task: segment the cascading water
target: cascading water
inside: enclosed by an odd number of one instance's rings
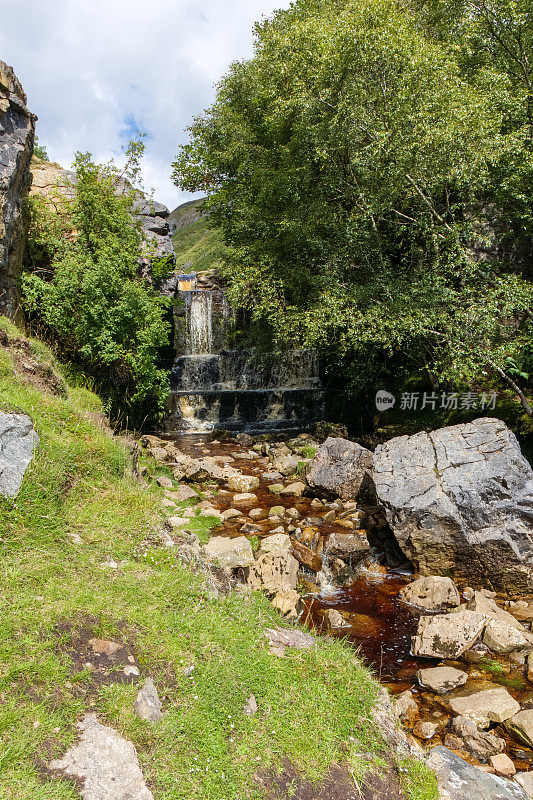
[[[224,350],[230,310],[226,297],[220,289],[198,288],[194,275],[179,275],[178,280],[179,293],[185,307],[176,319],[182,330],[177,342],[178,355],[172,367],[170,412],[165,424],[166,430],[182,433],[202,433],[217,427],[232,431],[265,432],[291,432],[305,429],[323,415],[323,393],[319,376],[316,352],[308,350],[295,350],[280,354],[259,355],[249,350]]]

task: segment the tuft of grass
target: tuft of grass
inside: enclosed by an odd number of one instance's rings
[[[417,759],[413,758],[409,758],[401,761],[398,766],[402,787],[407,800],[438,800],[439,796],[439,791],[437,779],[435,775],[424,763]]]

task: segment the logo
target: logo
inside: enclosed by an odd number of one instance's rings
[[[379,390],[376,394],[375,398],[375,402],[376,408],[380,411],[384,411],[393,407],[396,401],[395,396],[383,390]]]

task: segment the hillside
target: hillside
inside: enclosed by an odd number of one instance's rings
[[[209,269],[221,267],[227,254],[227,248],[223,241],[220,231],[211,227],[208,218],[201,214],[202,199],[184,203],[171,212],[170,217],[178,226],[172,237],[176,255],[177,270],[199,272]]]

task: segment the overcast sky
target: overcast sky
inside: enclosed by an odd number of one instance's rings
[[[179,145],[186,140],[185,129],[193,117],[212,102],[216,83],[233,60],[249,57],[252,51],[252,28],[254,22],[289,4],[288,0],[20,0],[0,0],[0,59],[13,66],[27,94],[29,108],[38,115],[37,135],[52,159],[69,168],[76,150],[91,151],[98,161],[121,154],[121,148],[137,127],[148,134],[143,170],[145,186],[155,188],[155,198],[172,208],[190,197],[176,188],[170,178],[171,164]]]

